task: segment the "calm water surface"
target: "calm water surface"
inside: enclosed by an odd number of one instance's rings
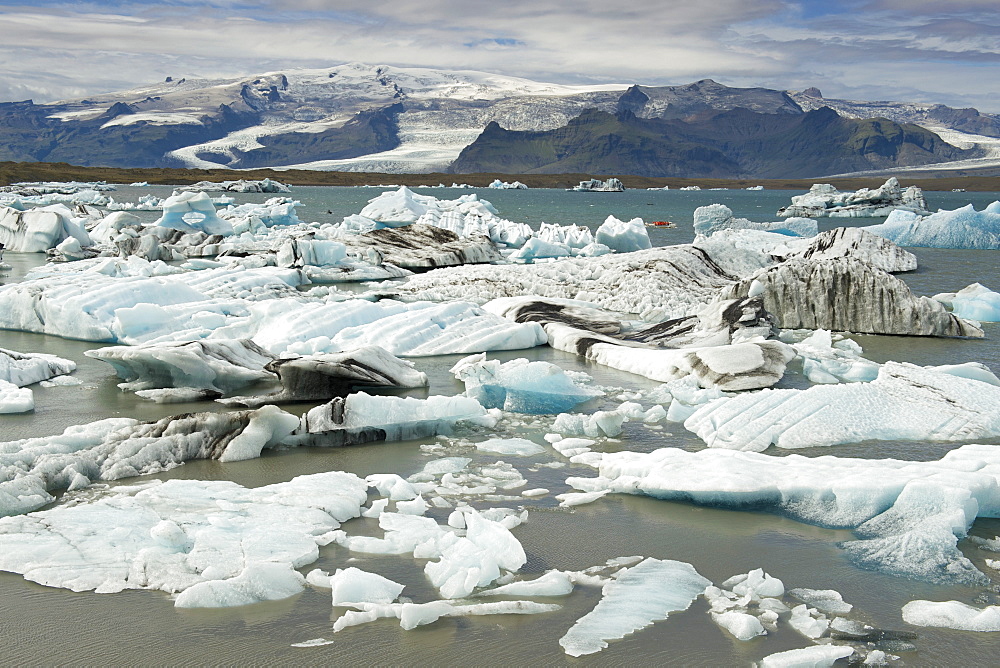
[[[447,619],[406,633],[388,619],[332,634],[331,624],[344,610],[330,607],[329,591],[309,589],[293,599],[226,610],[177,610],[163,593],[138,591],[101,595],[46,588],[11,574],[0,574],[0,636],[5,640],[0,664],[331,664],[464,664],[485,665],[566,664],[748,665],[768,654],[811,644],[783,623],[778,632],[742,644],[711,623],[704,600],[588,658],[565,657],[557,639],[599,600],[599,590],[584,587],[561,599],[562,610],[544,615]],[[541,454],[533,458],[506,457],[534,487],[547,487],[552,495],[521,503],[530,510],[530,521],[514,530],[529,556],[523,573],[540,573],[549,568],[582,569],[618,556],[639,555],[688,561],[715,583],[760,566],[792,587],[839,590],[855,607],[856,617],[883,628],[908,628],[900,618],[900,606],[915,598],[1000,601],[992,591],[921,583],[860,570],[848,563],[836,542],[852,538],[850,532],[810,526],[770,514],[718,510],[617,494],[568,512],[550,496],[567,491],[566,476],[594,476],[594,470],[572,464],[562,470],[536,466],[551,459]],[[650,229],[654,246],[690,242],[693,209],[716,201],[730,206],[736,215],[759,221],[775,220],[774,212],[786,203],[793,191],[629,191],[612,194],[588,194],[549,190],[515,191],[420,189],[443,199],[474,192],[494,203],[502,216],[516,221],[584,224],[594,229],[607,217],[675,220],[680,230]],[[0,416],[0,441],[58,433],[69,426],[116,415],[149,420],[181,412],[223,409],[215,403],[157,405],[120,391],[109,366],[82,354],[100,345],[20,332],[0,331],[0,348],[53,353],[77,361],[81,387],[35,388],[36,412],[17,416]],[[405,476],[420,470],[429,459],[455,453],[489,463],[497,459],[448,440],[427,440],[336,449],[303,449],[269,452],[257,460],[228,464],[211,461],[192,462],[154,478],[222,479],[253,487],[284,481],[301,474],[341,469],[359,474],[394,472]],[[933,364],[982,361],[1000,374],[1000,327],[992,323],[986,340],[927,339],[911,337],[855,336],[870,359]],[[955,290],[977,280],[996,290],[1000,285],[994,252],[915,249],[922,268],[903,277],[919,295]],[[900,653],[908,665],[995,664],[994,635],[918,628],[917,651]],[[424,560],[355,554],[335,545],[322,548],[320,561],[303,569],[356,566],[408,584],[404,594],[419,602],[438,598],[422,574]],[[291,194],[305,204],[298,212],[303,221],[335,222],[360,209],[379,189],[298,187]],[[490,355],[502,360],[520,357],[551,361],[567,369],[588,371],[601,386],[645,391],[657,383],[590,363],[568,353],[541,348]],[[876,442],[803,451],[799,454],[935,460],[958,444]],[[663,446],[699,450],[703,443],[678,424],[657,429],[630,423],[621,437],[603,449],[649,451]],[[430,394],[457,394],[464,388],[447,371],[459,355],[414,360],[431,378]],[[499,424],[500,435],[519,435],[540,442],[552,419],[512,417]],[[998,193],[927,193],[931,208],[953,208],[972,202],[979,208],[1000,197]],[[37,255],[6,254],[12,282],[43,260]],[[344,525],[349,533],[379,535],[376,520],[358,519]],[[170,188],[124,188],[112,194],[121,202],[151,191],[164,197]],[[988,537],[1000,535],[1000,520],[979,520],[971,533]],[[319,637],[336,639],[334,645],[293,649],[290,644]],[[987,573],[983,560],[995,555],[964,545],[967,556]],[[801,375],[789,372],[781,387],[806,387]],[[847,224],[871,224],[868,220],[820,221],[821,229]],[[592,406],[593,410],[618,405],[617,391]],[[82,499],[104,494],[102,487],[77,492]],[[421,445],[439,442],[446,450],[429,454]],[[236,195],[239,201],[264,201],[269,195]],[[427,513],[443,523],[448,510]],[[287,405],[286,410],[302,412],[308,405]],[[466,434],[473,441],[494,435]]]

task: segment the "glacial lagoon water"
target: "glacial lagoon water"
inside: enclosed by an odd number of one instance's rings
[[[563,609],[542,615],[457,618],[406,632],[387,619],[332,634],[331,624],[344,610],[330,607],[329,591],[310,588],[289,600],[223,610],[179,610],[162,592],[130,591],[114,594],[75,593],[26,582],[18,575],[0,573],[0,632],[5,641],[0,664],[310,664],[635,665],[747,665],[771,653],[811,644],[783,623],[778,631],[749,642],[738,642],[710,621],[703,598],[687,610],[611,645],[599,654],[574,660],[563,654],[557,639],[599,600],[600,590],[583,587],[556,601]],[[523,573],[587,568],[618,556],[641,555],[689,562],[714,583],[760,566],[790,587],[838,590],[855,608],[856,616],[879,628],[916,630],[915,651],[895,651],[907,665],[995,664],[995,634],[912,628],[901,621],[900,607],[915,598],[997,604],[999,576],[983,562],[994,555],[965,542],[962,551],[984,572],[995,576],[992,588],[934,585],[861,570],[851,564],[836,543],[852,538],[851,532],[807,525],[773,514],[714,509],[616,494],[572,510],[560,509],[553,495],[567,491],[566,476],[593,476],[593,470],[575,464],[558,470],[539,465],[553,458],[539,457],[499,457],[519,468],[529,488],[546,487],[551,493],[538,499],[491,504],[527,507],[530,520],[513,531],[529,555]],[[501,191],[478,189],[507,219],[531,223],[584,224],[594,229],[608,216],[676,221],[679,229],[649,229],[654,246],[690,242],[692,210],[707,203],[724,202],[738,216],[767,222],[795,191],[629,191],[607,195],[549,190]],[[68,426],[113,416],[153,419],[181,412],[222,409],[213,403],[157,405],[120,391],[109,366],[82,355],[99,344],[0,330],[0,348],[53,353],[77,361],[80,387],[34,387],[36,410],[26,415],[0,416],[0,441],[58,433]],[[458,453],[482,462],[499,459],[452,440],[425,440],[334,449],[299,449],[265,453],[260,459],[228,464],[200,460],[148,478],[230,480],[253,487],[289,480],[296,475],[326,471],[413,474],[432,458]],[[987,324],[987,340],[928,339],[908,337],[855,336],[869,359],[934,364],[982,361],[1000,375],[1000,325]],[[921,268],[902,277],[920,294],[954,291],[974,281],[1000,289],[996,252],[915,249]],[[438,597],[422,574],[423,561],[408,557],[367,556],[333,545],[322,548],[319,562],[303,569],[356,566],[407,584],[404,595],[420,602]],[[574,355],[543,347],[489,355],[502,360],[527,357],[590,373],[598,385],[623,389],[589,406],[594,409],[618,405],[621,392],[650,389],[655,382],[583,361]],[[293,188],[301,219],[335,223],[381,192],[375,188]],[[604,445],[604,450],[702,449],[703,443],[680,425],[665,423],[660,429],[629,422],[619,438]],[[960,444],[871,442],[800,451],[796,454],[933,460]],[[411,394],[456,394],[464,388],[447,372],[459,355],[413,360],[431,379],[431,387]],[[540,441],[552,418],[511,416],[497,425],[501,434]],[[930,208],[982,207],[1000,197],[998,193],[931,193],[927,193]],[[12,282],[43,260],[37,255],[6,254]],[[127,201],[145,193],[169,194],[169,187],[119,188],[114,198]],[[380,535],[376,520],[356,519],[344,526],[353,534]],[[988,538],[1000,535],[1000,520],[978,520],[971,533]],[[60,503],[91,499],[107,492],[103,485],[65,495]],[[821,220],[819,228],[871,224],[871,219]],[[335,642],[320,647],[296,648],[291,645],[322,636]],[[455,198],[469,190],[420,189],[441,198]],[[780,387],[805,387],[799,374],[789,372]],[[463,435],[471,442],[496,435],[485,431]],[[236,195],[237,201],[264,201],[269,195]],[[281,408],[299,413],[308,406],[290,403]],[[442,522],[449,511],[431,510],[428,514]]]

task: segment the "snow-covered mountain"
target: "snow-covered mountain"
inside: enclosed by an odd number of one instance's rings
[[[311,169],[386,172],[444,171],[493,121],[506,130],[545,131],[563,127],[587,108],[620,114],[624,110],[643,118],[682,119],[740,107],[767,114],[797,114],[826,105],[844,116],[863,118],[879,115],[901,122],[914,122],[944,133],[946,140],[965,148],[991,141],[969,133],[1000,136],[1000,121],[994,116],[933,105],[852,102],[823,99],[815,89],[794,94],[761,88],[731,88],[706,79],[686,86],[650,87],[621,84],[568,86],[474,71],[453,71],[351,63],[330,68],[273,72],[234,80],[179,79],[83,99],[36,105],[29,101],[0,104],[0,160],[67,162],[75,164],[126,167],[177,166],[204,168],[298,167]]]

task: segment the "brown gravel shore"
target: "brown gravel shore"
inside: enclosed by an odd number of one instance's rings
[[[628,188],[644,188],[668,186],[672,189],[695,185],[705,188],[727,188],[738,189],[761,185],[766,189],[806,190],[815,182],[831,183],[842,190],[856,190],[863,187],[875,188],[885,181],[887,175],[845,178],[777,179],[713,179],[581,174],[450,174],[446,173],[402,174],[263,169],[240,171],[220,169],[207,170],[160,168],[141,168],[129,169],[75,166],[64,163],[23,162],[0,162],[0,186],[25,181],[104,181],[112,183],[129,183],[145,181],[151,184],[185,185],[204,180],[214,181],[269,178],[293,185],[357,186],[364,185],[400,185],[415,186],[459,183],[482,187],[497,179],[510,182],[517,180],[533,188],[565,188],[574,186],[582,180],[615,176]],[[916,185],[925,190],[949,191],[955,189],[971,191],[1000,191],[1000,170],[991,170],[987,173],[960,170],[955,172],[906,172],[896,176],[904,186]]]

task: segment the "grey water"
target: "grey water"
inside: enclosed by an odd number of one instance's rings
[[[587,658],[571,659],[563,654],[557,639],[599,600],[600,590],[583,587],[558,600],[563,609],[543,615],[446,619],[408,632],[389,619],[332,633],[331,624],[344,610],[330,606],[329,592],[310,588],[289,600],[221,610],[178,610],[163,592],[76,593],[27,582],[17,575],[0,572],[1,665],[68,664],[399,664],[748,665],[768,654],[812,644],[787,626],[749,642],[738,642],[711,622],[704,600]],[[566,476],[594,476],[593,469],[572,464],[561,470],[540,466],[547,458],[506,457],[534,487],[548,487],[550,495],[537,499],[495,504],[527,507],[530,520],[513,531],[529,555],[523,573],[540,573],[551,568],[582,569],[618,556],[638,555],[687,561],[715,583],[760,566],[790,587],[837,590],[856,608],[854,616],[880,628],[917,630],[916,651],[898,652],[907,665],[995,664],[993,634],[911,628],[900,620],[901,605],[918,598],[997,604],[1000,575],[983,564],[991,555],[964,541],[963,552],[994,581],[993,588],[935,585],[857,569],[836,545],[852,537],[850,532],[807,525],[774,514],[715,509],[617,494],[571,510],[558,508],[554,495],[567,491]],[[494,204],[502,217],[536,226],[541,222],[585,225],[594,229],[608,216],[674,221],[679,229],[648,229],[655,246],[689,242],[694,208],[719,201],[741,217],[767,222],[795,191],[631,191],[601,194],[542,190],[431,189],[415,191],[446,199],[473,192]],[[0,442],[59,433],[69,426],[116,415],[151,420],[182,412],[224,409],[213,402],[165,405],[151,403],[119,390],[111,367],[82,354],[101,345],[21,332],[0,331],[0,347],[27,352],[48,352],[77,361],[80,387],[34,387],[36,411],[24,415],[0,416]],[[297,475],[333,470],[411,475],[432,458],[458,453],[478,461],[497,461],[450,439],[428,439],[333,449],[306,448],[266,452],[260,459],[230,464],[200,460],[148,478],[229,480],[252,487],[286,481]],[[855,336],[869,359],[935,364],[981,361],[1000,374],[1000,325],[987,323],[985,340],[928,339],[913,337]],[[901,277],[919,294],[955,291],[976,280],[998,290],[1000,279],[994,251],[915,249],[921,267]],[[319,561],[302,570],[356,566],[407,584],[404,594],[419,602],[437,597],[422,575],[423,559],[355,554],[333,545],[322,548]],[[590,363],[567,353],[543,347],[489,355],[501,360],[525,357],[592,374],[596,384],[613,389],[591,409],[616,406],[625,392],[652,389],[654,381]],[[290,195],[303,203],[298,215],[305,221],[334,222],[360,210],[380,189],[296,187]],[[800,451],[796,454],[935,460],[958,444],[871,442]],[[700,440],[675,423],[656,428],[630,422],[621,436],[603,446],[607,451],[705,447]],[[431,378],[430,394],[457,394],[464,388],[447,372],[459,355],[414,359]],[[499,434],[541,440],[552,418],[508,416],[498,427]],[[930,208],[982,207],[1000,197],[1000,193],[927,193]],[[16,281],[45,259],[37,255],[7,253],[4,260],[14,268],[3,281]],[[121,188],[112,195],[121,202],[146,193],[169,195],[170,187]],[[1000,520],[980,519],[971,533],[991,538],[1000,534]],[[351,533],[378,533],[376,521],[357,518],[343,527]],[[872,224],[873,219],[821,220],[820,228]],[[321,647],[294,648],[290,645],[321,636],[336,641]],[[780,386],[803,387],[808,383],[792,369]],[[69,495],[82,500],[105,492],[98,486]],[[272,195],[236,195],[238,202],[262,202]],[[281,408],[300,413],[309,405],[289,404]],[[495,434],[482,432],[463,435],[471,441]],[[427,513],[443,522],[448,510]]]

